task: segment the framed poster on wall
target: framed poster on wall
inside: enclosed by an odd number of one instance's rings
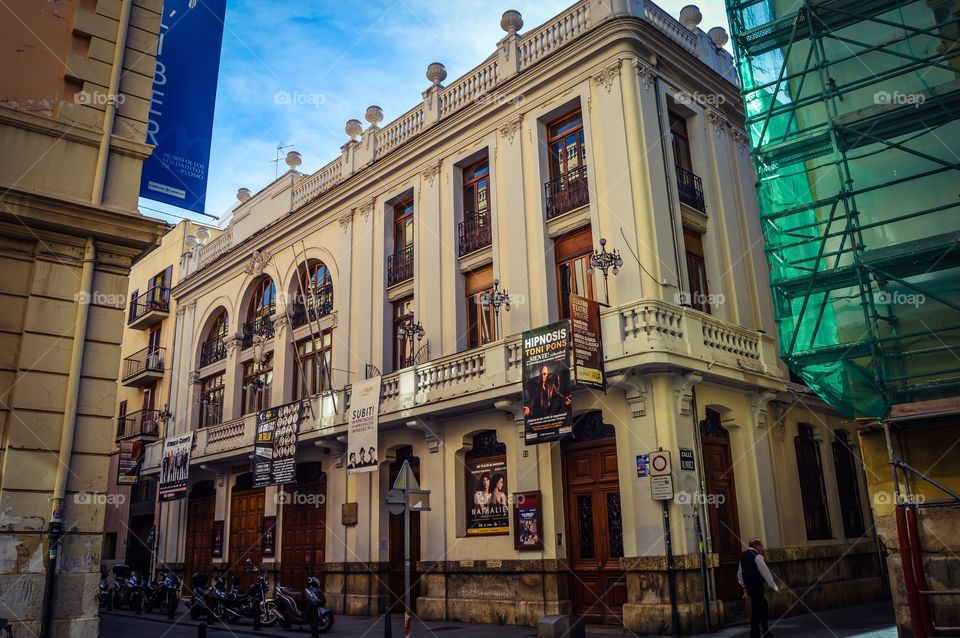
[[[513,495],[513,508],[515,549],[519,551],[543,549],[542,537],[543,533],[540,506],[541,496],[539,491],[519,492]]]
[[[276,530],[277,516],[263,516],[262,535],[262,557],[274,557],[276,548]]]
[[[212,533],[211,554],[212,558],[223,558],[224,540],[224,520],[217,520],[213,522]]]

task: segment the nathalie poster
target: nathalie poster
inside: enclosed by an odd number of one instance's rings
[[[348,425],[347,456],[347,473],[371,472],[377,469],[378,443],[378,414],[381,392],[381,376],[377,376],[352,384]]]
[[[254,452],[254,487],[294,483],[296,474],[295,457],[300,426],[307,407],[304,401],[296,401],[257,412]]]
[[[171,501],[186,498],[190,455],[193,438],[193,432],[164,439],[160,469],[160,478],[158,490],[160,501]]]
[[[143,445],[142,441],[121,441],[119,445],[118,468],[117,484],[135,484],[138,482],[143,454]]]
[[[570,294],[570,316],[574,371],[574,381],[578,384],[602,390],[606,389],[602,349],[602,341],[600,327],[600,304],[594,300]]]
[[[523,396],[524,430],[525,443],[529,445],[557,440],[566,434],[572,433],[572,402],[569,364],[570,330],[569,322],[566,320],[524,332],[522,336],[522,368],[524,377]]]
[[[509,534],[509,517],[507,475],[507,467],[505,457],[466,460],[466,482],[467,515],[466,535],[490,535]]]

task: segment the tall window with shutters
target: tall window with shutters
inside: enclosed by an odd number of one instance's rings
[[[492,265],[464,274],[464,283],[466,298],[466,327],[467,347],[472,349],[499,338],[494,309],[492,305],[483,306],[482,299],[484,294],[492,294],[493,288],[493,276]]]
[[[798,424],[798,433],[795,437],[795,447],[804,520],[808,540],[822,540],[832,538],[823,477],[823,469],[819,442],[815,439],[812,426],[805,424]]]
[[[557,239],[555,245],[556,274],[559,315],[559,319],[565,319],[569,317],[569,299],[571,294],[594,299],[593,277],[588,272],[592,250],[592,235],[589,227]]]

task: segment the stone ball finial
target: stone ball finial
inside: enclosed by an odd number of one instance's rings
[[[376,126],[383,121],[384,115],[380,106],[372,105],[366,109],[365,118],[367,122],[373,126]]]
[[[524,25],[521,13],[515,10],[508,10],[503,13],[500,24],[501,28],[511,36],[516,34]]]
[[[344,131],[349,138],[354,139],[363,134],[363,125],[358,119],[351,119],[346,122]]]
[[[435,86],[439,86],[447,77],[447,72],[444,65],[439,62],[430,63],[427,68],[426,75],[427,79]]]
[[[726,31],[723,27],[719,26],[712,28],[708,31],[707,35],[717,48],[721,48],[729,41],[729,37]]]
[[[211,233],[209,229],[205,227],[201,226],[197,228],[195,235],[203,244],[210,239]]]
[[[243,187],[238,190],[236,196],[237,200],[241,202],[245,202],[250,199],[252,195],[251,192],[248,188]]]
[[[683,7],[680,12],[679,17],[681,24],[688,29],[692,30],[698,26],[702,20],[702,14],[699,8],[695,5],[690,4]]]
[[[302,156],[299,152],[295,151],[291,151],[286,154],[285,162],[291,169],[296,170],[302,163]]]

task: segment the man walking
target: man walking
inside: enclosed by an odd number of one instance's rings
[[[737,576],[738,583],[745,591],[744,598],[748,594],[751,600],[751,638],[771,637],[772,633],[768,630],[768,606],[765,596],[765,586],[769,586],[774,592],[779,592],[779,588],[775,582],[771,573],[765,562],[763,555],[763,546],[760,540],[755,538],[749,542],[749,547],[741,554]]]

